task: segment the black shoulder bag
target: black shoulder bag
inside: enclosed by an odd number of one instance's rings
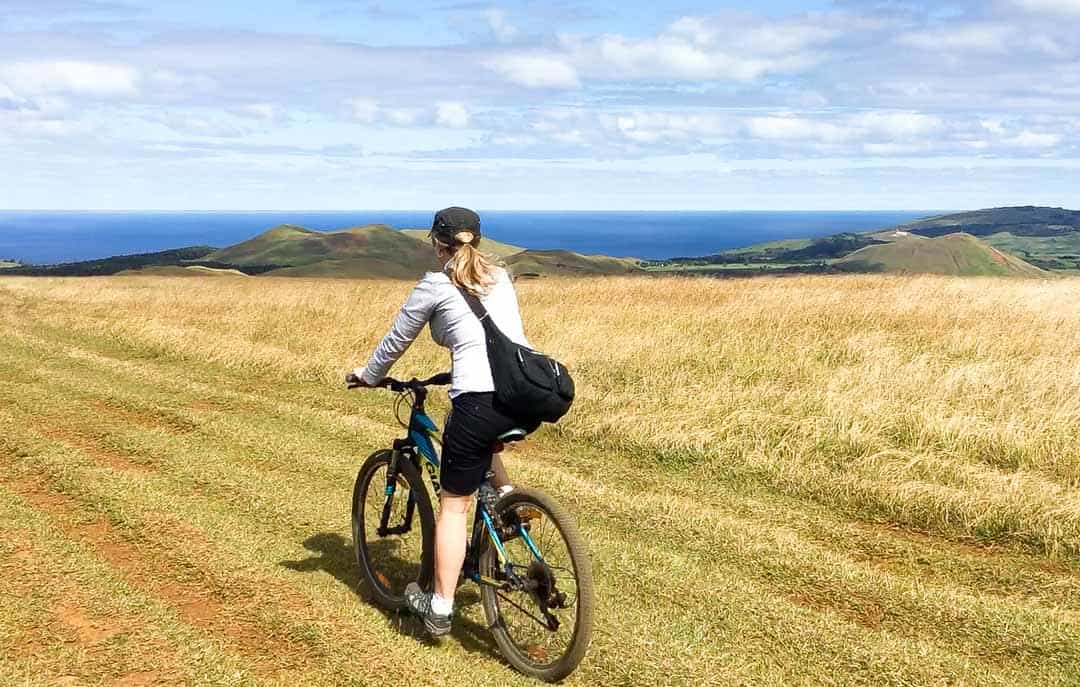
[[[574,398],[574,382],[566,367],[557,361],[539,352],[514,342],[499,330],[480,300],[463,289],[459,289],[468,304],[484,328],[487,354],[495,388],[495,397],[511,416],[523,422],[534,421],[556,422],[569,410]]]

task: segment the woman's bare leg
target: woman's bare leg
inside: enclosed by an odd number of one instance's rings
[[[472,495],[460,496],[443,491],[440,498],[440,509],[436,525],[435,542],[435,592],[444,599],[452,602],[465,556],[467,533],[467,516],[473,500]],[[493,475],[490,480],[492,486],[497,490],[511,483],[500,453],[495,453],[492,458],[491,469]]]
[[[436,525],[435,540],[435,592],[448,602],[453,600],[466,551],[466,523],[468,512],[472,502],[472,496],[460,496],[443,491],[440,500],[440,509]]]
[[[491,470],[493,475],[490,481],[493,488],[497,491],[503,487],[511,484],[509,476],[501,457],[501,452],[493,454],[491,465]]]

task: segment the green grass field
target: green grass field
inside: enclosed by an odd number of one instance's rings
[[[568,505],[591,543],[599,605],[592,649],[569,685],[1075,685],[1080,683],[1080,342],[1080,281],[873,276],[741,280],[612,278],[526,281],[517,285],[532,343],[557,354],[575,371],[580,396],[569,418],[506,454],[515,481],[544,488]],[[407,685],[527,685],[502,661],[485,627],[475,590],[465,586],[453,636],[430,644],[412,619],[386,614],[366,601],[352,556],[348,522],[352,481],[363,458],[398,435],[388,391],[346,392],[339,378],[369,353],[409,290],[408,282],[140,277],[82,279],[0,278],[0,597],[0,684]],[[445,354],[424,335],[393,372],[403,377],[445,369]]]
[[[1050,269],[1080,272],[1080,231],[1054,236],[1017,236],[1007,232],[996,233],[985,237],[985,241],[1002,250],[1018,256],[1034,264]]]

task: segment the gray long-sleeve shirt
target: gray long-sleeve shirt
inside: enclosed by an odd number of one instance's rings
[[[487,354],[483,327],[460,292],[444,272],[428,272],[417,284],[399,313],[389,332],[384,337],[364,368],[357,368],[354,372],[369,384],[375,384],[386,376],[391,367],[413,342],[425,325],[429,323],[433,341],[451,350],[452,364],[452,382],[449,396],[453,397],[466,392],[489,392],[494,390]],[[481,300],[496,326],[515,343],[529,347],[523,328],[513,283],[505,270],[497,267],[495,284]]]

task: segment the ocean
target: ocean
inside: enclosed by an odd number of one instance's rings
[[[654,259],[703,255],[759,242],[885,228],[939,211],[727,212],[634,212],[600,211],[591,212],[481,211],[483,232],[497,240],[536,249],[560,248],[579,252]],[[35,264],[52,264],[195,245],[228,246],[285,222],[323,231],[371,223],[383,223],[399,228],[430,227],[432,211],[386,211],[324,212],[296,211],[260,212],[77,212],[0,210],[0,257]]]

